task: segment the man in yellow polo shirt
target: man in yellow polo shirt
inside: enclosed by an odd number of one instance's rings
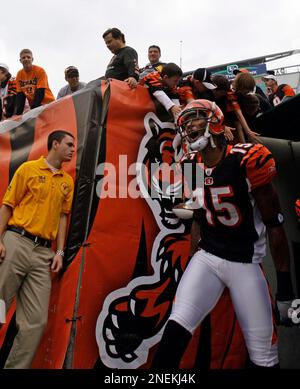
[[[62,267],[63,255],[67,226],[67,217],[71,210],[74,186],[72,177],[61,169],[61,163],[71,161],[75,148],[73,135],[63,130],[51,132],[48,138],[48,155],[37,160],[23,163],[17,170],[4,196],[0,213],[0,300],[4,301],[7,309],[15,296],[17,301],[16,310],[16,320],[18,331],[4,368],[29,368],[38,346],[48,318],[48,309],[51,285],[50,270],[57,273]],[[51,244],[55,239],[57,243],[57,253],[52,252]]]

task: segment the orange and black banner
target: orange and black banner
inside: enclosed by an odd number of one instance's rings
[[[33,363],[32,368],[53,369],[69,368],[92,369],[133,369],[149,367],[170,313],[177,286],[189,259],[190,231],[190,221],[178,220],[172,212],[177,182],[171,182],[167,185],[169,197],[163,193],[163,182],[144,168],[153,164],[174,164],[176,157],[172,144],[175,133],[173,122],[161,108],[156,107],[147,90],[139,86],[136,90],[130,90],[125,82],[114,80],[107,84],[103,80],[96,85],[26,114],[17,122],[12,120],[3,122],[0,127],[1,179],[0,191],[1,199],[16,168],[24,161],[38,158],[47,153],[46,139],[50,132],[62,128],[75,135],[77,148],[75,158],[64,168],[75,178],[75,193],[69,225],[64,271],[58,276],[53,276],[48,324]],[[236,368],[244,367],[247,354],[240,328],[235,316],[228,291],[225,291],[218,304],[197,330],[181,362],[181,369]],[[4,363],[16,332],[14,321],[15,304],[8,311],[6,324],[0,329],[0,364]],[[155,180],[156,196],[151,192],[151,182]]]

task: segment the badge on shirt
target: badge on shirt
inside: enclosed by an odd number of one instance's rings
[[[214,183],[214,181],[212,177],[205,177],[204,181],[204,185],[209,186],[209,185],[213,185]]]
[[[69,193],[70,187],[69,189],[69,184],[64,182],[61,184],[61,190],[64,195],[66,195]]]

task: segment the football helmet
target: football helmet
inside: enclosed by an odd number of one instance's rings
[[[211,143],[211,147],[216,148],[215,144],[211,135],[221,135],[224,131],[224,116],[220,108],[216,104],[215,102],[203,99],[199,99],[188,103],[181,113],[179,115],[177,119],[177,130],[181,137],[181,141],[184,146],[185,151],[189,153],[192,152],[196,152],[202,150],[207,147],[209,140]]]

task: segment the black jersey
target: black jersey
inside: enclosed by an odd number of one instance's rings
[[[286,98],[295,96],[295,93],[291,86],[287,84],[282,84],[280,85],[279,85],[276,91],[269,96],[269,100],[272,105],[274,107],[279,104]]]
[[[206,99],[211,101],[215,101],[215,99],[212,91],[208,89],[207,89],[202,92],[200,92],[194,89],[193,86],[191,79],[191,76],[185,76],[179,81],[177,89],[177,92],[180,98],[180,102],[183,104],[187,104],[187,101],[193,99]]]
[[[138,81],[139,77],[138,56],[136,51],[132,48],[128,46],[124,46],[126,47],[120,49],[117,54],[114,55],[108,65],[105,75],[106,78],[112,78],[120,80],[124,80],[130,77],[134,77]]]
[[[199,246],[210,253],[227,260],[248,263],[259,263],[265,255],[266,245],[266,229],[251,191],[270,182],[276,173],[275,162],[269,150],[261,144],[238,144],[234,146],[227,146],[225,157],[215,167],[207,168],[203,165],[199,165],[204,172],[204,200],[202,208],[196,212],[195,216],[200,221],[200,238]],[[195,157],[196,162],[201,163],[201,157],[199,153]]]
[[[176,87],[172,88],[168,88],[170,87],[164,85],[163,82],[160,72],[151,72],[153,73],[148,73],[144,78],[139,81],[139,84],[148,87],[151,94],[153,94],[158,91],[162,91],[166,93],[167,96],[171,99],[177,99],[180,97],[177,93],[177,89]]]
[[[164,65],[166,65],[167,64],[162,62],[158,62],[154,64],[148,63],[144,68],[140,69],[139,79],[141,80],[142,79],[150,73],[156,72],[160,72],[160,74],[162,70]]]

